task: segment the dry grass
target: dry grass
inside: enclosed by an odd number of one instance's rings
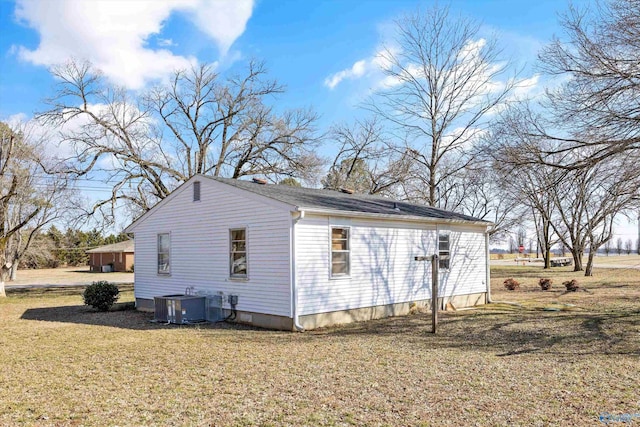
[[[600,413],[620,414],[640,412],[638,385],[640,381],[640,271],[610,270],[588,281],[561,268],[551,273],[555,286],[548,292],[537,291],[537,279],[543,275],[539,267],[505,267],[496,270],[493,278],[494,298],[519,304],[497,304],[483,309],[443,314],[438,335],[430,335],[430,316],[426,314],[368,322],[304,333],[275,332],[228,325],[189,327],[163,326],[149,323],[150,315],[129,310],[99,314],[82,307],[78,292],[13,296],[0,302],[0,345],[4,349],[0,369],[0,425],[391,425],[534,425],[598,425]],[[589,292],[563,294],[560,281],[576,277]],[[518,292],[500,290],[505,277],[515,277],[523,284]],[[549,305],[566,311],[541,311]],[[129,291],[122,300],[133,299]]]

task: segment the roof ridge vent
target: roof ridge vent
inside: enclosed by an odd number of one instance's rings
[[[267,180],[265,179],[255,177],[251,179],[253,180],[252,181],[257,184],[263,185],[267,184]]]
[[[354,190],[349,188],[340,188],[340,190],[342,193],[349,194],[354,194]]]

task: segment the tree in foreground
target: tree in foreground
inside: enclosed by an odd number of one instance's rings
[[[565,32],[565,38],[557,38],[539,54],[542,69],[550,76],[559,78],[562,83],[558,87],[548,90],[546,99],[542,103],[543,117],[528,111],[530,125],[527,132],[556,143],[552,146],[537,150],[533,147],[521,147],[530,151],[529,161],[548,164],[567,169],[578,169],[614,157],[625,155],[638,159],[640,151],[640,127],[638,123],[638,112],[640,108],[640,2],[633,0],[605,0],[592,4],[591,8],[580,8],[572,6],[560,19]]]
[[[5,123],[0,122],[0,296],[5,296],[5,282],[15,276],[19,262],[44,227],[68,212],[69,204],[72,199],[68,190],[68,183],[64,175],[46,173],[47,166],[51,166],[43,141],[37,140],[24,129],[15,130]]]
[[[72,61],[53,69],[52,73],[58,82],[58,90],[48,102],[50,109],[38,116],[44,122],[60,128],[63,143],[71,147],[74,153],[67,161],[67,170],[79,176],[99,176],[113,186],[111,196],[97,202],[87,214],[101,216],[111,221],[118,206],[126,205],[135,217],[151,208],[154,204],[168,196],[174,188],[196,174],[237,178],[249,175],[267,176],[276,182],[285,176],[312,180],[323,162],[313,151],[318,140],[315,134],[316,115],[312,111],[303,109],[279,111],[266,102],[284,90],[278,83],[267,78],[263,64],[251,60],[241,73],[224,78],[218,74],[212,65],[204,64],[188,70],[177,70],[170,81],[138,94],[107,84],[99,71],[94,69],[91,64]]]
[[[503,58],[495,39],[481,38],[479,23],[460,17],[451,17],[449,9],[437,6],[407,15],[396,22],[396,37],[393,45],[386,48],[377,60],[384,65],[385,83],[366,107],[396,127],[398,133],[406,135],[407,144],[425,188],[424,201],[433,207],[438,205],[438,188],[475,163],[473,147],[485,130],[492,112],[505,102],[517,83],[515,77],[505,76],[511,64]]]
[[[550,246],[554,244],[553,235],[572,253],[575,271],[584,271],[587,276],[592,274],[593,259],[598,249],[611,239],[615,217],[631,208],[640,186],[640,171],[632,158],[621,158],[613,156],[594,163],[585,163],[579,168],[568,167],[564,168],[555,165],[571,165],[579,161],[581,153],[572,150],[564,153],[557,153],[548,157],[553,164],[530,162],[530,151],[526,149],[544,151],[554,146],[555,142],[529,132],[532,117],[527,108],[506,110],[494,125],[492,131],[493,141],[492,154],[496,160],[496,165],[502,176],[501,180],[514,197],[518,198],[532,210],[534,219],[541,225],[538,229],[539,240],[547,258],[550,254]],[[586,269],[581,260],[587,248],[589,253]],[[619,246],[621,251],[623,246],[621,240]]]

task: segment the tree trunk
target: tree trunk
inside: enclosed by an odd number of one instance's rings
[[[543,254],[544,262],[544,269],[550,269],[551,267],[550,260],[551,252],[550,245],[546,245],[546,247],[544,250],[544,256]]]
[[[542,227],[542,237],[543,237],[542,241],[538,240],[542,245],[543,256],[544,262],[544,269],[550,269],[551,267],[550,261],[551,253],[551,249],[550,226],[549,222],[543,218],[542,221],[543,222]]]
[[[593,268],[593,262],[595,254],[596,253],[592,250],[591,250],[588,255],[588,259],[585,271],[585,276],[592,276],[593,274],[592,270]]]
[[[7,265],[3,265],[0,269],[0,298],[2,298],[6,297],[5,284],[6,278],[7,280],[9,273],[9,269],[5,266]]]
[[[582,252],[574,250],[572,250],[572,255],[574,263],[574,272],[583,271],[584,269],[582,263]]]
[[[10,272],[10,276],[9,281],[15,281],[17,278],[17,273],[19,260],[14,260],[14,262],[12,265]]]
[[[436,176],[434,168],[430,168],[429,175],[429,205],[433,207],[440,207],[440,202],[438,196],[438,200],[436,203],[436,193],[437,189],[436,182]]]

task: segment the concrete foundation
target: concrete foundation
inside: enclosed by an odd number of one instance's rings
[[[312,329],[334,325],[378,319],[386,317],[399,316],[407,315],[411,311],[416,308],[423,308],[430,309],[431,303],[431,299],[417,301],[385,305],[346,310],[300,316],[299,323],[306,329]],[[478,294],[461,295],[448,298],[439,298],[439,305],[440,309],[445,310],[448,302],[451,302],[455,308],[462,308],[485,304],[486,302],[486,293],[476,293]]]
[[[336,325],[395,316],[402,316],[418,308],[430,308],[430,300],[420,300],[416,301],[377,306],[300,316],[299,323],[307,330]],[[289,317],[251,312],[237,311],[235,322],[269,329],[294,331],[293,319]],[[486,293],[475,293],[477,294],[460,295],[444,298],[439,298],[440,309],[445,310],[450,302],[455,308],[463,308],[486,304]],[[149,312],[154,312],[154,300],[136,298],[136,309]]]
[[[154,300],[150,299],[146,299],[136,298],[135,302],[136,308],[137,310],[145,312],[154,312],[155,309],[154,304]]]

